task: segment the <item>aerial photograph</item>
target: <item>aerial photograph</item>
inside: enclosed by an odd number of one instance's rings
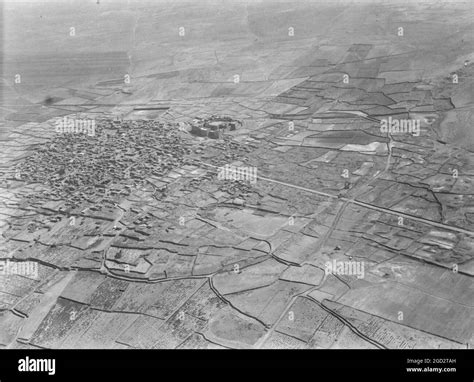
[[[232,0],[182,1],[73,0],[69,1],[2,1],[0,31],[2,39],[0,69],[0,348],[8,350],[61,349],[274,349],[473,349],[474,339],[474,4],[471,0],[361,1]]]

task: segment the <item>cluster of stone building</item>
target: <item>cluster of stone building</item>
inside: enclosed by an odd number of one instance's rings
[[[237,127],[242,125],[242,123],[229,117],[212,115],[211,117],[203,119],[199,118],[194,119],[191,125],[191,134],[202,137],[207,137],[213,139],[218,139],[222,138],[223,132],[228,131],[233,131],[237,129]]]
[[[149,176],[163,176],[173,168],[186,163],[185,155],[190,153],[190,148],[183,143],[175,126],[152,120],[126,121],[101,120],[96,123],[96,134],[92,137],[85,135],[58,134],[50,143],[34,152],[16,170],[21,180],[45,185],[50,189],[42,194],[44,198],[66,200],[68,206],[75,206],[84,201],[96,203],[105,198],[129,194],[131,189],[145,185]]]

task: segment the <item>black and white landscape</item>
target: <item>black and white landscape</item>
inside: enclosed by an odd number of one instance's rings
[[[468,349],[474,345],[474,3],[470,1],[141,1],[3,1],[0,102],[0,347],[10,349],[175,349],[179,348],[290,349]]]

